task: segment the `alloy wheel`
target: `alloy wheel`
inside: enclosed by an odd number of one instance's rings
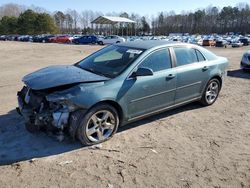
[[[91,116],[87,123],[86,130],[86,135],[89,140],[93,142],[97,142],[102,141],[110,137],[112,134],[116,126],[116,121],[114,116],[110,111],[106,110],[100,110],[102,111],[98,111]]]
[[[205,95],[207,103],[212,104],[216,99],[218,95],[219,91],[219,86],[217,82],[216,81],[212,81],[207,88],[206,93],[206,97]]]

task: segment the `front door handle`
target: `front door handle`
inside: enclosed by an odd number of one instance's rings
[[[201,69],[204,71],[208,70],[209,68],[209,66],[205,66]]]
[[[172,79],[176,77],[176,75],[174,74],[168,74],[170,75],[166,76],[166,80]]]

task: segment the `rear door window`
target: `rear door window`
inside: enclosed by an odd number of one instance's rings
[[[191,64],[197,62],[198,62],[198,60],[195,49],[191,48],[183,47],[175,47],[174,50],[176,56],[177,66],[181,66]]]

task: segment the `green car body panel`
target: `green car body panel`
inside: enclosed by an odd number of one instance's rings
[[[201,99],[204,90],[209,80],[215,77],[222,82],[226,74],[226,69],[228,65],[228,60],[225,58],[216,56],[204,48],[195,45],[180,43],[154,42],[125,43],[116,45],[141,48],[146,45],[145,50],[130,66],[117,77],[103,81],[91,83],[81,83],[62,92],[53,93],[47,96],[47,99],[53,101],[57,99],[69,100],[73,104],[78,106],[83,109],[87,110],[99,103],[106,102],[115,105],[119,112],[122,120],[120,124],[123,125],[141,118],[172,108],[194,101]],[[156,72],[151,76],[145,76],[131,77],[131,75],[149,54],[153,53],[160,49],[164,49],[169,50],[171,57],[172,68]],[[199,50],[205,58],[207,60],[182,66],[176,66],[176,57],[173,48],[180,47],[193,48]]]

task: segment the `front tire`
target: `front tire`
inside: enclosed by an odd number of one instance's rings
[[[80,141],[83,145],[88,146],[100,143],[110,139],[116,132],[118,128],[119,124],[119,116],[117,111],[113,106],[104,103],[93,107],[87,112],[83,115],[81,116],[82,118],[79,122],[79,126],[77,132],[77,136]]]
[[[217,99],[221,88],[221,84],[219,80],[215,78],[213,79],[211,79],[208,83],[204,91],[202,96],[201,103],[202,105],[207,106],[212,105]]]

